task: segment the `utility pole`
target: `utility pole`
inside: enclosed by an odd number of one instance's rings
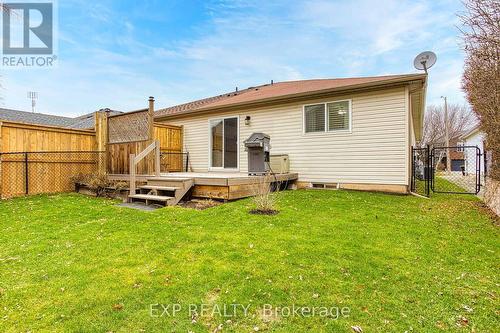
[[[451,167],[450,150],[449,145],[450,147],[449,138],[449,133],[448,114],[447,96],[442,96],[440,97],[444,99],[444,115],[445,131],[445,135],[446,155],[446,168],[447,172],[451,172]]]

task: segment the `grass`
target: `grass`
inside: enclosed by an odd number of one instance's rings
[[[430,195],[432,195],[436,192],[441,193],[460,193],[464,194],[471,193],[476,189],[471,189],[471,187],[475,187],[474,180],[467,182],[469,183],[461,184],[458,182],[461,178],[457,178],[454,182],[447,180],[440,175],[434,175],[434,190],[433,192],[431,183],[429,185],[431,188],[429,188]],[[426,191],[427,181],[423,180],[415,179],[415,193],[423,196],[427,196]],[[465,187],[459,185],[469,185]]]
[[[251,216],[252,200],[243,200],[200,211],[176,207],[144,212],[117,207],[114,201],[69,194],[23,198],[0,202],[0,331],[13,332],[37,331],[122,332],[215,332],[221,323],[223,332],[251,332],[255,330],[279,332],[352,332],[351,326],[359,326],[366,332],[432,332],[441,331],[474,332],[494,332],[499,326],[499,227],[477,199],[471,196],[445,195],[434,194],[432,199],[358,192],[312,190],[279,193],[279,216]],[[349,316],[287,316],[286,312],[269,314],[262,311],[266,303],[276,307],[296,306],[350,308]],[[234,304],[250,305],[247,317],[240,308],[232,318],[204,312],[192,317],[188,313],[189,304],[219,306]],[[175,316],[160,316],[162,309],[155,304],[179,303],[183,309]]]

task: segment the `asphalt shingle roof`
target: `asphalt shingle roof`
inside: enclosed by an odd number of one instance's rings
[[[59,127],[77,129],[89,129],[94,128],[94,113],[90,113],[74,118],[37,113],[16,110],[10,109],[0,108],[0,121],[9,121],[29,124]],[[110,110],[111,115],[123,113],[119,111]]]
[[[8,109],[0,108],[0,120],[16,122],[20,122],[30,124],[34,124],[52,126],[63,127],[67,127],[74,123],[74,119],[67,117],[51,115],[23,111]]]
[[[367,77],[329,79],[318,79],[294,81],[278,82],[248,88],[243,90],[231,92],[216,96],[162,109],[156,111],[155,117],[163,117],[203,110],[212,109],[248,103],[253,103],[278,98],[294,97],[294,96],[325,91],[334,89],[347,88],[354,88],[361,85],[375,85],[397,80],[409,80],[416,79],[422,74],[404,74],[400,75],[394,75]]]

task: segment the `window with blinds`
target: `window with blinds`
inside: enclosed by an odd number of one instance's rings
[[[328,131],[345,130],[350,130],[350,118],[349,101],[340,101],[342,102],[327,103],[328,119]]]
[[[327,103],[304,106],[304,125],[305,133],[324,132],[347,131],[351,130],[351,105],[350,100],[345,100],[343,101],[339,101]]]
[[[318,104],[316,105],[309,105],[304,107],[305,113],[305,133],[318,132],[324,132],[326,127],[325,106],[324,104]]]

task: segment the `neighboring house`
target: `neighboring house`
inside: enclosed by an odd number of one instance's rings
[[[450,139],[449,146],[451,164],[450,162],[451,171],[461,171],[462,173],[465,163],[465,156],[464,152],[463,145],[460,141],[460,137]],[[446,143],[444,141],[441,143],[438,141],[432,145],[439,150],[435,154],[435,160],[440,162],[436,164],[437,170],[445,170],[447,165],[447,158],[445,149],[438,149],[441,147],[446,147]]]
[[[95,112],[87,114],[74,118],[31,112],[0,108],[0,121],[7,121],[27,124],[65,128],[80,129],[93,129],[95,125]],[[105,109],[101,111],[109,111],[111,115],[122,113],[122,112]]]
[[[450,151],[451,167],[451,171],[463,171],[465,166],[465,154],[463,150],[460,146],[456,146],[455,150]],[[444,165],[446,165],[446,155],[444,158]]]
[[[290,172],[299,173],[299,186],[339,186],[343,188],[366,190],[377,190],[404,193],[408,192],[411,174],[411,146],[421,139],[426,89],[427,74],[408,74],[400,75],[337,79],[322,79],[271,83],[163,109],[156,111],[155,121],[184,126],[184,150],[189,153],[192,172],[247,172],[248,164],[244,141],[253,133],[262,132],[271,136],[271,155],[285,154],[289,156]]]
[[[485,140],[484,133],[480,129],[479,125],[477,125],[461,137],[463,146],[467,146],[478,147],[482,154],[486,154],[486,159],[488,164],[492,163],[491,162],[491,158],[488,158],[490,154],[485,150]],[[472,149],[466,149],[465,155],[465,169],[468,174],[474,174],[476,171],[476,152]],[[485,169],[485,162],[484,157],[481,161],[481,174],[484,175]]]

